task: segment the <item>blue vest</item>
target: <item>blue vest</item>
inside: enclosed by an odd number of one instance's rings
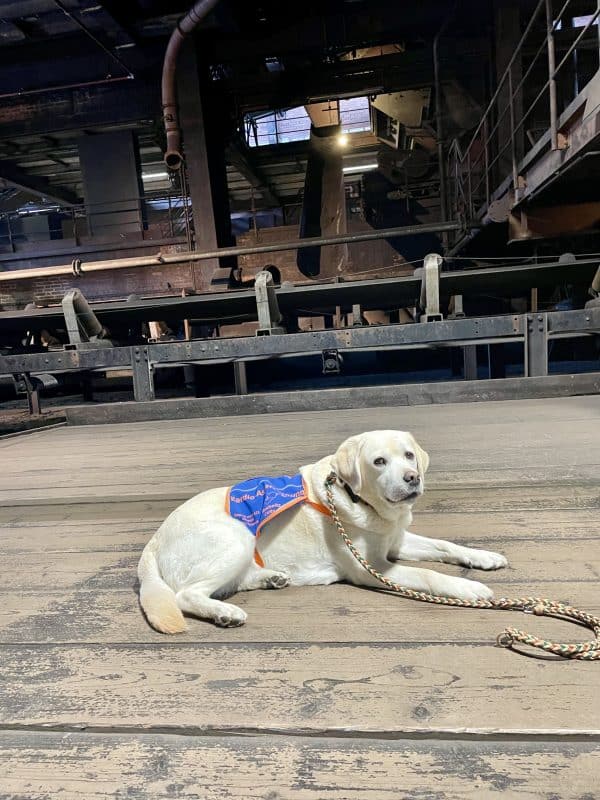
[[[267,477],[256,477],[237,484],[229,489],[226,504],[226,511],[234,518],[242,522],[255,537],[259,536],[263,526],[284,511],[305,501],[325,515],[329,515],[328,509],[309,500],[308,493],[301,474],[293,476]],[[260,566],[264,566],[260,555],[256,551],[255,560]]]
[[[231,516],[243,522],[253,535],[258,536],[263,526],[281,512],[305,500],[306,493],[301,474],[292,477],[288,476],[274,477],[257,477],[242,482],[230,488],[228,499],[228,510]]]

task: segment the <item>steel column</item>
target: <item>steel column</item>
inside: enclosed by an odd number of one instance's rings
[[[477,345],[466,345],[462,347],[463,359],[463,376],[465,380],[477,380]]]
[[[525,330],[525,368],[524,372],[526,377],[539,377],[548,375],[548,321],[547,314],[535,314],[527,316],[527,324]]]
[[[244,361],[235,361],[233,364],[234,371],[235,393],[238,395],[248,395],[246,364]]]
[[[150,362],[149,353],[149,348],[146,346],[136,346],[130,348],[134,395],[135,401],[144,401],[153,400],[155,396],[153,377],[153,366]]]

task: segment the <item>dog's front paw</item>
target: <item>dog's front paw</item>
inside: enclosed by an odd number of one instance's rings
[[[496,570],[507,566],[508,562],[505,556],[491,551],[473,549],[470,551],[467,565],[472,568],[486,570]]]
[[[492,589],[485,585],[479,582],[460,578],[454,578],[448,583],[444,585],[443,590],[434,593],[467,601],[488,600],[492,599],[494,594]]]

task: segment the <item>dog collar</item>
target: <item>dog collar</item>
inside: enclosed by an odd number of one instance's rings
[[[342,486],[349,496],[353,503],[362,503],[370,508],[373,507],[362,498],[354,492],[350,486],[345,482],[342,481]]]

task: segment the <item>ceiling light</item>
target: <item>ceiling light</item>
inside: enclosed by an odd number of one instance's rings
[[[165,180],[168,178],[168,174],[165,170],[160,172],[156,172],[144,173],[142,175],[142,180],[146,181],[150,181]]]
[[[366,164],[343,167],[343,173],[349,174],[352,173],[357,173],[361,172],[374,170],[378,168],[378,163],[368,163]]]
[[[349,142],[349,138],[347,134],[345,133],[340,133],[337,138],[338,143],[340,147],[345,147],[347,146]]]

